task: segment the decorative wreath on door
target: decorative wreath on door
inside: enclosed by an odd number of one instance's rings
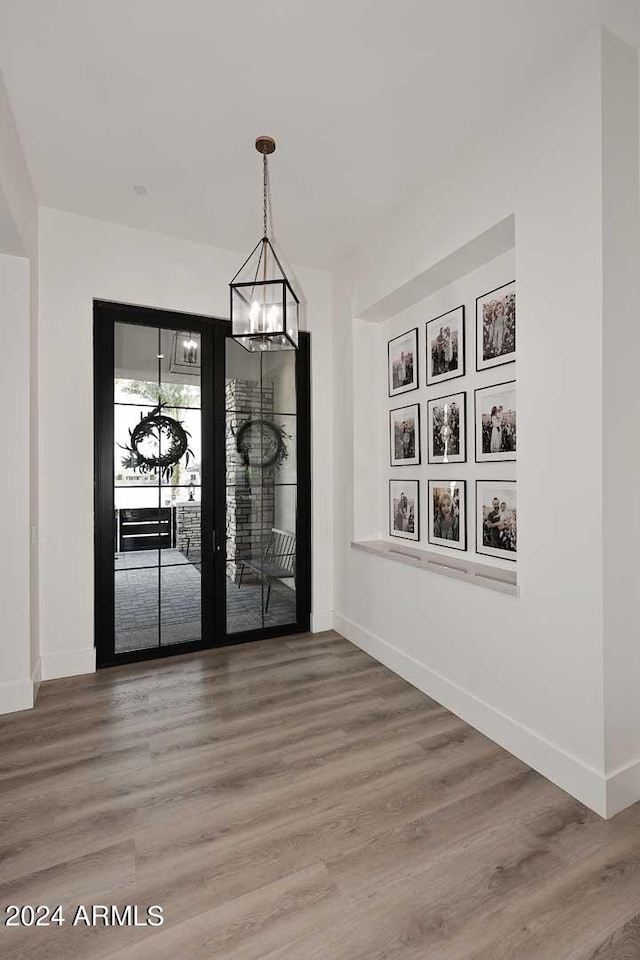
[[[162,479],[169,480],[173,471],[173,467],[186,455],[185,467],[194,454],[189,448],[190,434],[178,420],[162,413],[162,403],[145,416],[141,413],[140,421],[129,433],[129,445],[118,445],[128,453],[122,460],[122,466],[136,470],[143,474],[159,470]]]
[[[236,448],[245,466],[267,468],[281,465],[288,456],[288,450],[285,440],[290,439],[283,427],[268,420],[257,418],[244,421],[238,429],[236,435]]]

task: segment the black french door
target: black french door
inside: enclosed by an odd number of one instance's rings
[[[100,301],[94,302],[95,549],[95,623],[98,666],[171,655],[204,648],[304,630],[309,628],[310,584],[309,338],[304,336],[300,351],[252,355],[231,339],[228,321]]]

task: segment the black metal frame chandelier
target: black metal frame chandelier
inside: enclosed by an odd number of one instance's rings
[[[230,313],[232,325],[232,337],[250,352],[297,349],[299,328],[299,301],[268,237],[268,207],[269,191],[268,158],[276,149],[275,139],[268,136],[260,136],[254,145],[263,158],[263,235],[230,284]]]

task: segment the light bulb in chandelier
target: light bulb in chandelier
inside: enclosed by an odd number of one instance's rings
[[[278,306],[274,304],[269,309],[267,315],[267,331],[270,333],[274,333],[279,330],[280,310]]]
[[[253,300],[249,311],[250,335],[270,334],[279,332],[280,328],[280,307],[276,304],[269,304],[265,303],[261,305],[257,300]]]
[[[190,364],[197,364],[197,358],[198,344],[191,334],[190,334],[188,338],[183,341],[183,362]]]

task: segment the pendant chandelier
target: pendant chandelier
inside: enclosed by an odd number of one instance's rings
[[[276,150],[275,139],[263,135],[256,140],[255,146],[263,158],[263,235],[230,284],[232,336],[246,349],[250,352],[298,349],[299,312],[299,301],[279,261],[268,236],[268,201],[269,195],[268,156]]]

